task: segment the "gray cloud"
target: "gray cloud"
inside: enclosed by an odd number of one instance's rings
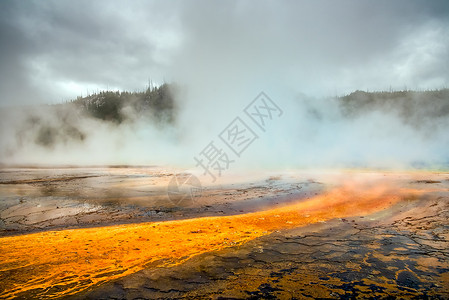
[[[163,53],[170,50],[175,28],[171,28],[171,22],[163,23],[155,11],[163,13],[163,9],[136,2],[129,9],[127,3],[121,2],[114,5],[106,1],[81,1],[77,2],[63,1],[38,1],[20,2],[6,1],[1,3],[2,32],[1,37],[2,50],[0,54],[2,61],[10,62],[7,68],[1,68],[2,77],[11,78],[9,83],[3,83],[0,96],[3,104],[15,101],[19,103],[50,102],[59,101],[63,98],[75,98],[81,92],[85,93],[87,88],[95,88],[144,89],[149,77],[160,82],[164,79],[164,70],[169,53]],[[17,84],[25,88],[21,96],[17,95]]]
[[[251,77],[253,83],[261,85],[284,83],[287,87],[314,95],[325,95],[348,92],[355,89],[385,89],[390,87],[429,88],[440,87],[448,83],[449,6],[446,1],[301,1],[270,2],[232,1],[221,3],[211,3],[207,1],[163,2],[141,1],[6,1],[0,3],[1,30],[0,39],[1,80],[0,98],[2,104],[19,103],[52,102],[75,97],[89,89],[104,88],[143,89],[149,77],[158,82],[165,80],[208,80],[212,85],[211,74],[220,82],[251,84],[245,79]]]

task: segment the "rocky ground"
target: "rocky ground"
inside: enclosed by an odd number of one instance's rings
[[[74,170],[63,170],[58,174],[45,177],[45,171],[35,170],[25,174],[2,172],[0,188],[2,199],[0,227],[3,235],[24,234],[31,231],[102,225],[117,222],[135,222],[245,213],[308,198],[339,185],[341,178],[376,183],[380,178],[397,186],[423,191],[418,195],[405,198],[385,210],[370,214],[339,218],[295,228],[279,230],[240,245],[197,255],[183,263],[172,267],[150,266],[138,272],[92,288],[69,298],[74,299],[165,299],[182,298],[199,299],[303,299],[308,298],[345,299],[449,299],[449,173],[423,172],[382,173],[376,172],[350,172],[326,174],[289,173],[264,175],[245,182],[240,178],[236,182],[206,187],[200,199],[178,206],[164,196],[171,172],[164,171],[129,169]],[[144,184],[154,179],[153,184]],[[89,198],[96,194],[94,201]],[[35,176],[42,171],[44,175]],[[52,192],[46,193],[49,187]]]
[[[21,234],[45,230],[76,228],[128,223],[173,220],[204,216],[215,216],[245,213],[273,206],[277,203],[286,203],[310,196],[323,189],[323,185],[304,175],[290,174],[283,178],[264,174],[260,176],[252,175],[249,180],[240,178],[231,182],[222,182],[216,185],[204,185],[201,195],[181,199],[169,199],[167,191],[170,181],[177,172],[173,170],[153,167],[114,167],[112,168],[76,168],[44,169],[40,168],[8,169],[0,169],[0,236]]]
[[[420,199],[413,199],[397,204],[389,210],[371,215],[344,219],[337,219],[300,228],[276,232],[270,235],[256,239],[238,248],[226,249],[219,252],[202,254],[179,266],[171,268],[147,269],[80,295],[75,299],[148,299],[163,298],[246,299],[304,299],[308,298],[349,299],[449,299],[449,202],[447,184],[445,191],[439,191]],[[422,181],[413,185],[442,184]]]

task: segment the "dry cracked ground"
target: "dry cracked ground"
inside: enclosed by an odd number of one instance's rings
[[[387,182],[391,185],[421,192],[405,196],[385,209],[365,214],[355,213],[343,218],[334,218],[292,228],[282,228],[239,244],[212,251],[206,251],[176,265],[149,265],[137,272],[94,285],[70,295],[59,294],[58,298],[82,299],[324,299],[449,299],[449,174],[441,172],[366,172],[356,171],[319,173],[289,172],[238,177],[232,181],[213,186],[205,186],[201,199],[177,201],[167,197],[167,185],[175,171],[158,168],[67,168],[63,169],[3,169],[1,173],[0,234],[5,237],[45,231],[90,227],[101,227],[109,225],[187,219],[209,216],[225,216],[250,213],[300,201],[305,201],[348,182],[367,182],[375,186]],[[36,295],[32,291],[17,298],[32,298]],[[0,298],[6,294],[0,281]],[[6,273],[0,270],[0,280]]]

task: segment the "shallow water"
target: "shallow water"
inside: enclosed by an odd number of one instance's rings
[[[173,172],[156,168],[95,168],[78,169],[70,168],[54,170],[30,169],[4,170],[1,174],[1,213],[3,234],[8,236],[1,239],[0,295],[15,297],[73,297],[83,299],[182,297],[286,298],[323,297],[335,298],[381,296],[407,297],[428,295],[447,297],[449,275],[448,256],[448,209],[449,177],[446,173],[413,172],[392,173],[366,172],[269,174],[242,182],[236,181],[216,186],[206,186],[201,198],[176,206],[168,199],[166,187]]]

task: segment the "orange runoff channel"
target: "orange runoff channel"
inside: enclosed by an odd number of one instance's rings
[[[365,215],[385,209],[412,194],[422,193],[416,190],[396,189],[383,185],[372,187],[358,187],[353,185],[336,188],[326,193],[301,202],[278,208],[246,214],[217,217],[205,217],[183,220],[110,226],[106,227],[52,231],[0,238],[0,298],[30,297],[35,298],[44,297],[50,299],[71,295],[95,286],[136,272],[145,268],[173,266],[184,262],[193,256],[203,253],[237,246],[261,236],[270,234],[276,230],[298,227],[335,218]]]

